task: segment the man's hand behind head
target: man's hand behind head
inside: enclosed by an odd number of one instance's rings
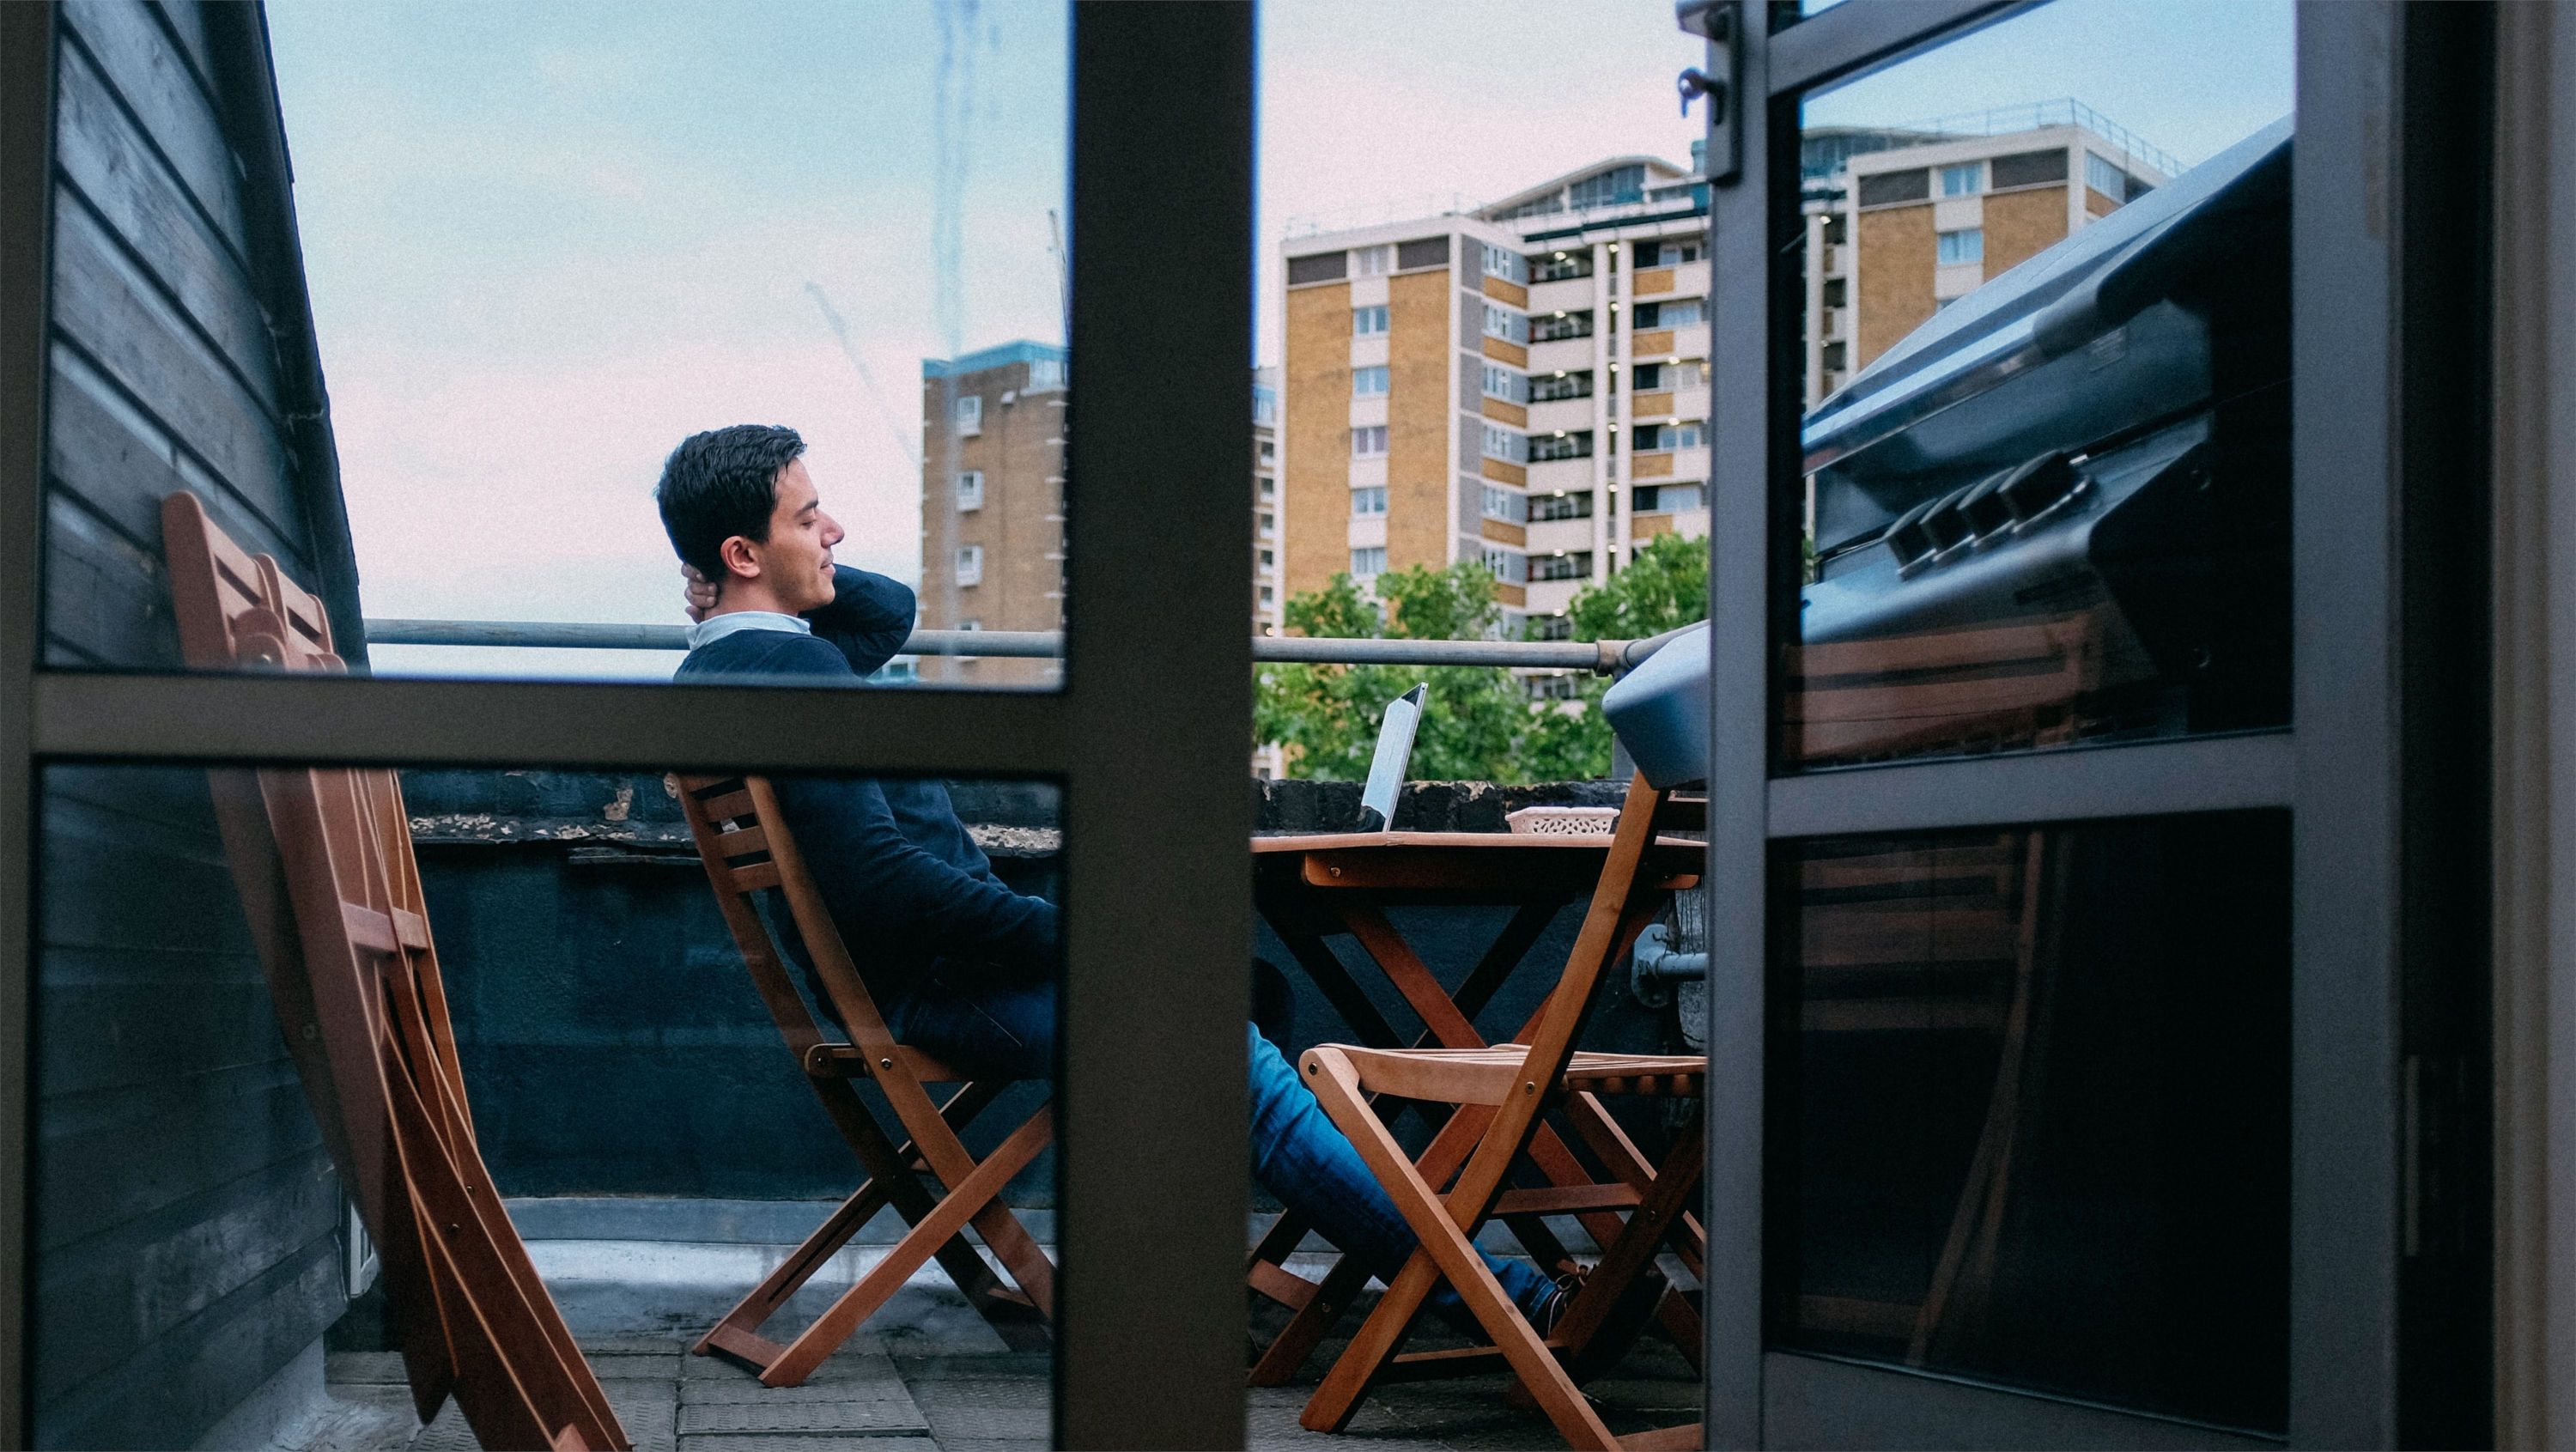
[[[715,609],[719,596],[717,586],[693,565],[684,562],[680,568],[684,576],[684,612],[692,623],[700,622]]]

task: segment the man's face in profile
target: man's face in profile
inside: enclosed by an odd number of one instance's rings
[[[785,612],[801,613],[830,603],[835,596],[832,548],[845,537],[842,528],[820,508],[818,493],[801,459],[787,463],[778,478],[766,542],[737,538],[747,549]]]

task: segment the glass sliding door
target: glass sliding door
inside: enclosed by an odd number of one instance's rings
[[[2433,369],[2388,331],[2403,296],[2383,210],[2429,217],[2433,202],[2363,186],[2434,132],[2392,134],[2348,98],[2411,74],[2434,105],[2428,58],[2461,44],[2382,7],[1849,4],[1681,7],[1709,42],[1713,311],[1712,482],[1712,1025],[1711,1155],[1710,1430],[1718,1445],[2214,1445],[2391,1443],[2434,1404],[2404,1391],[2472,1276],[2417,1257],[2411,1174],[2427,1122],[2475,1106],[2404,1089],[2425,1071],[2400,1044],[2448,1055],[2471,964],[2451,959],[2405,992],[2404,925],[2443,921],[2444,869],[2406,844],[2463,824],[2399,785],[2455,779],[2457,757],[2400,750],[2400,725],[2464,707],[2405,671],[2395,640],[2434,639],[2457,572],[2435,574],[2421,603],[2395,587],[2406,479],[2389,381]]]

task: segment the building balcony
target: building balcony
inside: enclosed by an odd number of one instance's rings
[[[1527,369],[1534,374],[1584,370],[1594,368],[1595,338],[1588,336],[1533,343],[1527,351]]]
[[[1522,486],[1534,494],[1550,494],[1560,492],[1590,492],[1598,478],[1600,465],[1605,461],[1597,455],[1592,457],[1539,461],[1528,466]]]
[[[1571,312],[1594,309],[1600,296],[1600,278],[1595,275],[1532,284],[1529,290],[1527,309],[1536,315],[1561,311]]]
[[[731,1445],[889,1439],[925,1449],[1044,1445],[1052,1435],[1050,1353],[1009,1351],[935,1265],[922,1269],[802,1390],[769,1389],[726,1361],[688,1355],[689,1346],[832,1212],[861,1176],[803,1083],[734,953],[677,807],[658,774],[425,771],[404,778],[481,1153],[533,1264],[638,1447],[684,1449],[713,1430]],[[415,1421],[401,1357],[384,1329],[382,1286],[367,1292],[315,1361],[313,1394],[329,1439],[274,1444],[339,1452],[421,1452],[478,1445],[453,1402],[425,1432]],[[1056,791],[1041,784],[956,783],[949,788],[961,817],[1005,884],[1024,893],[1060,893],[1063,837]],[[1483,783],[1416,783],[1399,794],[1393,824],[1408,830],[1502,832],[1516,810],[1615,807],[1620,788],[1605,780],[1509,788]],[[1498,1392],[1463,1414],[1455,1383],[1386,1387],[1371,1407],[1437,1439],[1473,1414],[1480,1445],[1558,1446],[1543,1419],[1517,1416],[1494,1444]],[[1358,782],[1258,780],[1255,830],[1264,834],[1353,831],[1360,825]],[[1606,1051],[1663,1052],[1685,1028],[1673,1007],[1641,1004],[1621,976],[1603,989],[1583,1042]],[[902,1225],[890,1211],[860,1231],[780,1312],[777,1325],[800,1326],[885,1258]],[[1435,966],[1474,962],[1493,934],[1487,908],[1397,909],[1404,938]],[[1053,1148],[1014,1180],[1004,1197],[1044,1250],[1058,1246]],[[1652,1385],[1651,1397],[1695,1399],[1697,1369],[1651,1335],[1622,1362],[1621,1378]],[[1290,1053],[1350,1034],[1318,994],[1302,994],[1275,1024]],[[1254,1447],[1303,1446],[1323,1439],[1264,1427],[1264,1410],[1291,1417],[1328,1361],[1318,1360],[1303,1385],[1251,1393]],[[1489,1007],[1493,1020],[1517,1022],[1534,1010],[1550,973],[1512,974]],[[570,945],[620,941],[616,992],[594,991]],[[1289,1268],[1319,1277],[1335,1259],[1322,1240],[1309,1240]],[[1254,953],[1282,965],[1296,959],[1262,927]],[[1245,1244],[1267,1228],[1278,1207],[1256,1197]],[[1264,1302],[1252,1329],[1265,1343],[1285,1319]],[[1483,1239],[1497,1255],[1525,1252],[1499,1227]],[[1586,905],[1564,908],[1555,933],[1571,933]],[[1441,1327],[1424,1327],[1417,1340],[1464,1345]],[[1285,770],[1276,752],[1250,769]],[[1041,1088],[1010,1090],[1035,1105]]]
[[[1552,433],[1558,431],[1570,432],[1595,428],[1595,398],[1590,396],[1576,398],[1549,400],[1529,405],[1527,427],[1532,434]]]

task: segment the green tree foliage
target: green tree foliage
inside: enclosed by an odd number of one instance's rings
[[[1568,608],[1572,638],[1583,641],[1640,639],[1705,619],[1708,583],[1706,542],[1669,533],[1651,537],[1616,574],[1577,593]],[[1598,704],[1611,683],[1602,677],[1583,677],[1575,697],[1558,703],[1537,722],[1525,747],[1537,780],[1594,779],[1610,774],[1613,737]]]
[[[1517,682],[1509,672],[1486,667],[1431,667],[1279,664],[1261,668],[1257,679],[1255,739],[1288,747],[1291,774],[1324,779],[1364,779],[1385,705],[1416,684],[1427,685],[1427,709],[1417,731],[1411,774],[1418,779],[1527,781],[1513,766],[1513,746],[1529,712]],[[1377,577],[1378,604],[1363,597],[1347,575],[1337,574],[1324,590],[1292,597],[1283,613],[1287,626],[1308,636],[1333,638],[1484,639],[1498,619],[1493,576],[1481,562],[1463,562],[1444,571],[1418,565]]]
[[[1258,673],[1255,739],[1287,746],[1291,775],[1328,779],[1364,779],[1385,704],[1417,683],[1428,686],[1425,714],[1417,733],[1411,776],[1427,780],[1487,780],[1506,783],[1604,778],[1611,765],[1610,734],[1597,706],[1607,681],[1584,676],[1573,699],[1530,701],[1511,672],[1489,667],[1272,665]],[[1378,576],[1376,603],[1363,596],[1347,575],[1336,575],[1325,590],[1291,597],[1283,613],[1287,626],[1309,636],[1335,638],[1479,639],[1490,635],[1499,617],[1493,575],[1480,562],[1463,562],[1441,571],[1418,565]],[[1664,534],[1650,540],[1623,571],[1577,594],[1568,610],[1575,640],[1640,638],[1704,618],[1707,583],[1705,543]]]

